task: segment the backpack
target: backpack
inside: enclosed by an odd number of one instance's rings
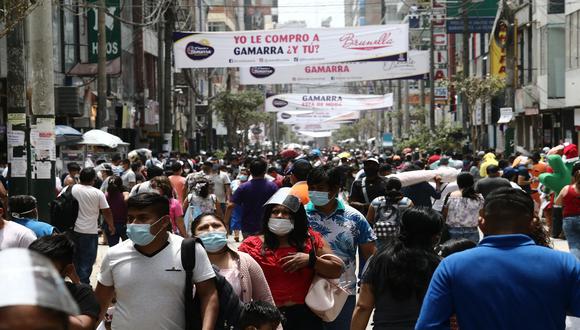
[[[71,185],[64,188],[64,191],[54,200],[49,203],[50,213],[51,225],[57,228],[61,232],[71,231],[73,230],[78,216],[79,204],[76,198],[72,194],[72,187],[75,185]]]
[[[397,237],[400,231],[401,219],[401,213],[399,208],[388,200],[385,200],[378,208],[375,217],[375,223],[374,230],[377,236],[377,240],[393,239],[391,238]]]
[[[182,241],[181,250],[181,261],[186,274],[185,296],[186,330],[196,330],[202,328],[201,304],[199,296],[193,297],[193,270],[195,267],[195,248],[196,240],[199,244],[203,244],[195,238],[187,238]],[[221,330],[235,330],[239,329],[238,324],[244,305],[229,282],[214,268],[216,277],[214,278],[219,300],[219,312],[214,329]]]

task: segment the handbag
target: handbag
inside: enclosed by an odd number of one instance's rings
[[[343,309],[349,294],[346,290],[339,286],[339,279],[329,279],[316,275],[315,275],[305,299],[305,303],[312,311],[316,315],[326,322],[331,322],[335,320]],[[338,260],[343,264],[345,263],[337,256],[330,254],[321,255],[321,258],[334,258]],[[315,252],[315,245],[312,244],[311,254]]]

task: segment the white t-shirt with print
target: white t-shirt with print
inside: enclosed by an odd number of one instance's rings
[[[104,193],[100,190],[91,186],[80,184],[75,184],[72,188],[72,194],[77,200],[79,204],[79,210],[77,219],[75,225],[74,231],[79,233],[90,234],[98,234],[98,221],[101,209],[108,209],[109,206]]]
[[[26,227],[12,221],[7,221],[0,219],[0,221],[4,221],[4,226],[0,230],[0,250],[11,248],[27,248],[37,238],[33,231]]]
[[[185,307],[184,303],[185,273],[181,261],[181,245],[183,238],[169,233],[168,245],[153,256],[145,256],[135,249],[134,244],[131,240],[126,240],[109,249],[102,262],[101,271],[98,277],[98,282],[106,286],[113,286],[116,294],[116,308],[112,323],[112,329],[185,329]],[[204,249],[200,244],[196,244],[195,255],[195,267],[193,273],[193,283],[203,282],[216,276]]]

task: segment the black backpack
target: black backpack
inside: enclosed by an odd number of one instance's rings
[[[181,259],[183,267],[186,273],[185,298],[186,330],[196,330],[202,328],[201,304],[198,294],[193,298],[193,270],[195,267],[195,246],[196,240],[199,244],[203,244],[195,238],[187,238],[182,241],[181,250]],[[243,309],[243,303],[238,296],[229,282],[214,268],[216,277],[214,278],[219,300],[219,312],[214,329],[221,330],[235,330],[239,329],[238,323]]]
[[[398,236],[400,232],[401,218],[401,212],[398,207],[388,200],[385,200],[378,208],[375,217],[375,221],[374,230],[377,236],[377,240],[385,240],[391,239]]]
[[[49,203],[51,224],[61,232],[73,231],[78,216],[79,204],[76,198],[72,194],[72,187],[75,185],[71,185],[64,188],[64,191],[54,200]]]

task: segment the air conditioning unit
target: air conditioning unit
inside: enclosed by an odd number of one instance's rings
[[[78,94],[78,88],[73,86],[62,86],[58,87],[55,87],[55,110],[56,116],[65,117],[63,116],[78,117],[82,117],[83,114]]]

